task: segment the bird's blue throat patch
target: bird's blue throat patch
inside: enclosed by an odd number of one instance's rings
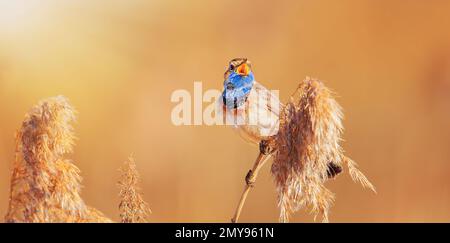
[[[251,71],[248,76],[242,76],[234,72],[232,72],[228,78],[224,83],[224,90],[222,94],[223,102],[227,108],[231,109],[235,109],[239,107],[244,104],[252,88],[254,81],[254,76]]]

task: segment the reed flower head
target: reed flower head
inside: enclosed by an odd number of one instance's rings
[[[275,140],[277,149],[274,155],[274,162],[272,166],[272,173],[275,179],[278,194],[281,222],[288,222],[290,214],[297,211],[303,207],[308,207],[315,216],[321,215],[324,222],[328,222],[328,216],[330,208],[334,200],[334,195],[324,185],[325,181],[339,173],[343,164],[347,165],[353,180],[361,182],[365,186],[375,190],[373,186],[360,171],[356,168],[356,164],[345,156],[340,144],[343,129],[342,120],[343,115],[341,108],[334,98],[332,92],[323,85],[319,80],[306,78],[299,86],[284,108],[280,118],[280,130]]]
[[[64,96],[58,96],[41,101],[27,113],[21,127],[16,134],[16,158],[12,175],[9,208],[5,218],[7,222],[109,222],[110,220],[94,209],[86,206],[80,195],[81,179],[78,168],[70,161],[64,158],[65,154],[72,152],[75,138],[72,123],[75,119],[75,111]]]
[[[151,212],[148,205],[144,200],[139,188],[138,185],[140,179],[139,174],[136,168],[136,164],[133,156],[130,156],[124,164],[121,169],[122,174],[119,184],[120,191],[119,196],[121,200],[119,205],[120,215],[121,219],[123,223],[143,223],[147,222],[148,216]]]

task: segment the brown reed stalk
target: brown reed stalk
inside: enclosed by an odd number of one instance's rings
[[[16,134],[16,156],[12,175],[8,210],[5,218],[6,222],[112,222],[99,211],[86,205],[80,195],[81,180],[80,171],[70,160],[64,159],[64,155],[72,152],[75,138],[72,123],[75,119],[75,111],[64,96],[58,96],[41,101],[27,113],[21,127]]]
[[[270,155],[266,155],[260,152],[257,157],[253,166],[252,170],[247,174],[246,181],[247,182],[245,186],[234,215],[232,219],[231,220],[232,223],[237,223],[238,221],[244,205],[249,192],[253,186],[253,183],[255,183],[260,170],[268,160],[270,157]]]
[[[303,207],[308,207],[315,216],[322,215],[322,222],[328,222],[328,216],[330,208],[334,200],[334,195],[323,185],[327,180],[334,177],[340,172],[343,165],[347,165],[352,179],[375,192],[375,188],[357,168],[356,163],[344,155],[344,152],[340,145],[343,129],[342,120],[343,114],[331,91],[324,86],[319,80],[307,78],[299,85],[297,90],[286,105],[280,117],[280,130],[276,137],[276,150],[273,155],[274,159],[271,170],[274,177],[278,193],[278,202],[280,209],[280,222],[288,222],[290,214],[297,211]]]
[[[119,196],[121,200],[119,206],[120,215],[122,223],[143,223],[147,222],[148,216],[151,212],[147,203],[143,199],[142,194],[138,185],[140,178],[139,174],[136,168],[136,164],[132,154],[124,164],[121,169],[122,174],[118,184],[120,189]]]

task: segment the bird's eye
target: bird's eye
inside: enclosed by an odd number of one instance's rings
[[[236,67],[232,64],[231,63],[229,69],[232,70],[236,69],[234,68]]]

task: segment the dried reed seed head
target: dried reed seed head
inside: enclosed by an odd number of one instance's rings
[[[335,172],[329,170],[341,167],[343,160],[343,151],[339,144],[343,128],[341,120],[343,116],[340,106],[335,100],[331,91],[325,87],[323,83],[316,79],[306,78],[291,97],[282,112],[280,118],[280,129],[276,138],[277,150],[275,154],[272,169],[279,197],[279,205],[281,210],[280,221],[287,222],[291,213],[296,211],[303,207],[308,207],[314,215],[322,215],[324,222],[328,221],[328,213],[335,196],[323,185],[331,173]]]
[[[7,222],[112,222],[98,211],[86,206],[80,195],[81,179],[78,168],[68,160],[63,159],[63,155],[72,151],[74,140],[73,130],[71,123],[75,118],[74,110],[69,104],[66,98],[60,96],[43,100],[29,111],[17,134],[16,141],[16,159],[11,180],[11,188],[8,212],[5,218]]]
[[[321,172],[323,179],[327,178],[328,163],[333,162],[340,166],[342,150],[339,144],[343,128],[341,120],[342,116],[341,108],[334,99],[331,92],[318,80],[306,78],[299,86],[297,90],[293,95],[281,114],[280,131],[276,139],[278,149],[274,165],[275,171],[278,166],[286,166],[295,168],[301,170],[309,168]]]
[[[143,200],[143,196],[138,185],[140,180],[139,174],[136,168],[136,164],[133,156],[130,156],[121,168],[120,170],[122,174],[120,179],[118,183],[120,191],[119,193],[120,201],[121,199],[119,206],[120,216],[123,223],[142,223],[147,222],[148,216],[151,212],[147,203]]]
[[[43,100],[33,107],[26,116],[21,128],[17,134],[18,148],[23,154],[25,160],[29,163],[39,163],[52,162],[61,157],[63,154],[72,152],[74,141],[74,135],[73,128],[71,124],[75,119],[75,111],[66,98],[62,96],[55,97]]]

